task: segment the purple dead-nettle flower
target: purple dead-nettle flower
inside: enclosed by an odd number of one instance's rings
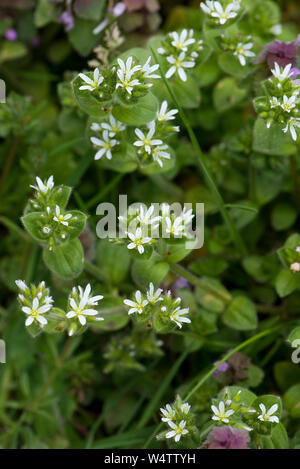
[[[167,56],[167,60],[171,66],[164,77],[168,78],[172,77],[175,73],[178,73],[179,78],[183,81],[187,81],[187,76],[185,71],[184,69],[188,68],[186,69],[192,68],[195,66],[195,62],[190,59],[185,59],[186,55],[185,52],[181,52],[178,57],[173,56]]]
[[[36,177],[36,181],[37,185],[38,186],[30,185],[30,187],[41,193],[45,195],[50,191],[51,191],[54,186],[54,180],[53,176],[51,176],[44,182],[38,177]]]
[[[68,11],[65,11],[60,15],[59,22],[63,24],[64,24],[65,28],[66,33],[67,32],[73,29],[74,25],[74,20],[73,16],[71,12],[67,10]]]
[[[142,231],[140,227],[138,227],[135,233],[133,233],[127,232],[127,236],[131,241],[127,246],[128,250],[137,249],[139,253],[139,254],[143,254],[145,249],[143,245],[148,245],[152,242],[152,238],[143,236]]]
[[[104,77],[100,75],[99,69],[97,68],[96,67],[93,73],[93,79],[92,79],[88,76],[82,73],[79,74],[79,76],[86,84],[87,85],[83,85],[78,89],[81,90],[86,90],[93,91],[97,89],[101,84],[104,80]]]
[[[101,295],[91,296],[91,286],[89,283],[83,291],[82,286],[74,287],[71,294],[69,298],[69,303],[70,309],[67,314],[66,318],[71,319],[76,318],[83,327],[87,322],[88,317],[93,316],[97,316],[96,321],[104,320],[104,318],[98,316],[98,311],[92,307],[99,305],[97,304],[104,297]]]
[[[71,219],[72,218],[72,214],[68,213],[66,214],[62,214],[61,211],[60,207],[57,204],[56,207],[55,211],[56,215],[53,218],[53,220],[57,222],[66,226],[68,226],[69,222],[67,220]]]
[[[96,137],[91,137],[90,139],[93,144],[97,147],[101,147],[100,148],[95,155],[94,159],[96,160],[100,159],[104,154],[108,160],[112,159],[112,149],[117,145],[119,145],[119,141],[115,139],[111,138],[110,138],[108,130],[104,130],[102,134],[102,140]]]
[[[16,30],[12,28],[10,28],[6,30],[4,35],[7,40],[9,41],[13,41],[17,40],[18,36]]]
[[[148,300],[144,299],[140,291],[138,289],[135,294],[135,301],[128,299],[124,299],[124,304],[130,307],[128,314],[129,315],[136,313],[141,314],[143,313],[145,308],[148,303]]]
[[[276,63],[282,67],[286,67],[288,64],[292,64],[292,67],[296,67],[297,63],[297,57],[300,52],[299,50],[300,44],[300,35],[298,35],[297,40],[290,42],[285,42],[276,40],[269,43],[265,46],[263,51],[258,55],[254,62],[258,64],[266,61],[270,69],[272,69]]]
[[[214,427],[204,444],[203,447],[207,449],[249,449],[249,445],[250,439],[248,432],[242,429],[232,428],[228,426],[226,427]]]
[[[226,403],[222,401],[220,401],[218,407],[214,405],[211,406],[214,415],[212,416],[212,420],[219,421],[228,424],[229,422],[229,417],[234,414],[234,410],[230,408],[226,410]]]
[[[213,374],[213,375],[217,380],[219,377],[219,373],[223,373],[227,371],[229,367],[229,365],[225,362],[223,362]],[[213,363],[215,367],[217,364],[218,366],[219,361]]]
[[[152,147],[155,146],[163,144],[162,140],[153,138],[153,137],[155,133],[155,123],[153,120],[148,126],[149,130],[147,134],[145,135],[139,128],[135,129],[135,134],[140,139],[136,141],[135,140],[134,145],[138,147],[141,147],[146,153],[151,154],[152,150]]]

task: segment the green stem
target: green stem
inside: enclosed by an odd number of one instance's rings
[[[97,194],[91,199],[86,203],[86,208],[90,208],[97,205],[121,180],[124,176],[124,174],[117,174],[103,189],[102,191]]]
[[[245,348],[249,345],[266,336],[280,330],[281,328],[286,326],[286,324],[282,324],[275,327],[261,332],[250,338],[246,340],[234,348],[229,352],[207,373],[204,376],[183,399],[185,401],[189,400],[208,379],[219,367],[222,363],[226,362],[229,358],[237,352]],[[157,427],[153,433],[146,442],[144,449],[148,448],[149,445],[155,436],[160,430],[164,426],[162,421]]]
[[[84,264],[84,270],[91,275],[101,282],[103,282],[104,278],[104,277],[101,271],[98,267],[87,261],[85,261]]]
[[[200,167],[204,175],[206,181],[215,199],[221,214],[227,226],[232,238],[238,249],[243,256],[247,255],[247,249],[239,232],[235,226],[226,208],[222,197],[206,164],[204,158],[202,151],[195,134],[191,126],[187,117],[178,101],[176,96],[162,72],[161,74],[162,79],[170,95],[178,109],[182,120],[187,130],[191,141],[198,156],[197,163]],[[152,48],[151,50],[156,63],[160,63],[155,52]]]
[[[2,193],[4,189],[6,180],[12,167],[17,151],[20,139],[20,135],[16,135],[13,140],[10,150],[0,177],[0,193]]]
[[[289,157],[290,171],[293,184],[295,201],[296,201],[299,212],[300,210],[300,186],[298,176],[298,170],[295,155],[290,155]]]

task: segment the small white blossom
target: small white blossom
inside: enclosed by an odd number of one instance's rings
[[[183,403],[180,408],[183,413],[188,414],[190,410],[191,406],[191,405],[187,403]]]
[[[281,106],[281,104],[277,97],[272,97],[270,100],[270,107],[272,108],[276,107]]]
[[[22,311],[28,316],[25,322],[25,326],[30,326],[35,320],[43,326],[47,324],[47,319],[42,315],[47,312],[52,308],[52,304],[44,304],[40,305],[39,302],[39,298],[35,297],[32,302],[32,306],[31,307],[25,306],[22,307]]]
[[[193,33],[193,30],[190,30],[190,32],[187,31],[187,29],[183,29],[181,33],[179,35],[177,32],[173,32],[169,33],[169,36],[173,39],[171,43],[178,50],[186,52],[188,50],[188,46],[195,43],[196,42],[195,38],[192,37]]]
[[[173,420],[175,416],[175,411],[169,403],[168,405],[167,403],[166,408],[160,408],[160,410],[163,416],[161,419],[163,422],[167,422],[167,423]]]
[[[167,152],[164,150],[168,149],[168,145],[163,145],[153,148],[152,153],[153,160],[157,162],[161,168],[163,165],[162,158],[165,159],[170,159],[171,157],[171,155]]]
[[[53,220],[66,226],[69,224],[67,220],[68,220],[73,217],[72,216],[70,213],[64,215],[60,213],[60,208],[57,204],[56,207],[56,211],[55,209],[56,214],[57,215],[53,217]]]
[[[292,67],[292,63],[287,65],[283,68],[280,67],[277,62],[275,62],[274,67],[271,71],[274,77],[278,79],[280,82],[284,81],[284,80],[292,77],[293,73],[293,72],[290,71]]]
[[[256,55],[249,49],[252,49],[253,45],[254,44],[250,42],[245,44],[239,42],[234,53],[235,57],[236,55],[241,65],[244,66],[246,65],[246,58],[249,57],[253,57]]]
[[[100,159],[104,154],[108,160],[112,158],[112,148],[117,145],[119,144],[118,140],[110,138],[108,130],[104,130],[102,136],[103,140],[100,139],[96,137],[91,137],[90,139],[92,143],[96,146],[101,148],[99,149],[95,155],[94,159],[96,160]]]
[[[159,288],[155,291],[153,283],[151,282],[149,286],[149,290],[147,290],[147,299],[149,303],[153,305],[159,301],[162,301],[163,299],[161,296],[161,292],[162,294],[163,290]]]
[[[167,61],[171,64],[171,66],[164,77],[169,78],[171,77],[177,72],[179,76],[182,81],[186,81],[187,80],[187,76],[185,72],[184,68],[192,68],[195,66],[195,62],[190,60],[191,61],[185,61],[185,52],[181,52],[179,56],[178,57],[170,56],[167,57]]]
[[[234,410],[232,409],[225,411],[225,404],[222,400],[219,404],[219,408],[214,405],[211,406],[211,408],[214,414],[212,417],[213,420],[220,421],[223,423],[229,423],[229,417],[234,414]]]
[[[188,318],[183,316],[184,314],[188,314],[189,312],[189,308],[186,308],[180,309],[180,306],[177,306],[170,314],[170,320],[176,323],[179,328],[182,328],[182,323],[191,323],[191,320]]]
[[[99,69],[95,68],[93,75],[93,79],[82,73],[79,74],[79,77],[88,85],[83,85],[78,89],[81,90],[86,90],[93,91],[98,88],[103,81],[104,81],[104,77],[100,75]]]
[[[298,262],[296,262],[290,265],[290,270],[293,272],[300,272],[300,263]]]
[[[208,1],[200,3],[200,7],[202,8],[203,12],[207,14],[216,19],[217,22],[221,25],[225,24],[229,19],[233,19],[237,16],[237,12],[240,8],[239,2],[235,1],[231,2],[224,8],[219,1]]]
[[[258,419],[264,422],[264,421],[268,421],[274,423],[279,423],[279,420],[277,416],[276,415],[272,415],[278,410],[278,404],[273,404],[267,412],[266,409],[265,405],[261,403],[259,405],[261,412],[261,413],[258,417]]]
[[[273,26],[270,29],[270,33],[272,33],[274,35],[280,35],[282,32],[282,26],[281,24],[277,24]]]
[[[103,299],[102,295],[93,296],[95,297],[90,296],[91,292],[91,286],[89,283],[84,290],[81,286],[78,286],[79,295],[79,299],[75,302],[75,298],[71,297],[69,298],[69,302],[71,309],[67,314],[67,318],[70,319],[76,317],[82,326],[86,325],[87,319],[86,321],[86,316],[96,316],[99,312],[89,306],[97,306],[99,300]],[[98,316],[97,320],[103,320],[105,319]],[[73,292],[73,294],[77,293],[75,286]]]
[[[123,88],[131,95],[134,87],[140,85],[139,79],[132,79],[132,77],[135,73],[141,69],[140,65],[133,66],[133,58],[129,56],[125,64],[123,60],[118,59],[119,69],[117,70],[118,82],[116,86],[116,89],[120,87]]]
[[[168,425],[173,429],[166,434],[166,438],[172,438],[174,437],[175,442],[180,442],[180,437],[190,432],[185,428],[186,424],[186,421],[182,420],[179,424],[175,424],[174,422],[170,421],[166,422],[168,423]]]
[[[283,102],[281,105],[282,109],[287,112],[290,113],[290,112],[294,107],[295,109],[296,103],[295,105],[296,97],[294,95],[289,98],[285,95],[283,97]]]
[[[27,287],[28,288],[25,282],[26,281],[20,280],[16,280],[15,282],[18,288],[22,291],[26,291]]]
[[[175,118],[175,116],[178,112],[178,110],[176,109],[167,110],[168,106],[168,104],[166,100],[164,100],[161,105],[160,109],[157,114],[157,117],[158,121],[163,122],[170,120],[174,120]]]
[[[293,140],[296,141],[297,139],[297,134],[295,128],[295,127],[300,128],[300,118],[291,117],[288,122],[286,126],[283,130],[285,133],[289,130],[291,134]]]
[[[142,68],[141,69],[142,74],[145,79],[155,79],[160,78],[160,75],[154,73],[159,67],[158,63],[152,66],[150,64],[151,60],[151,56],[149,56],[146,62]]]
[[[165,220],[167,226],[166,227],[166,233],[169,233],[173,235],[174,236],[181,236],[185,230],[185,227],[183,223],[183,219],[181,217],[177,217],[173,220],[169,217],[168,216]]]
[[[146,305],[148,304],[148,301],[142,297],[140,290],[136,291],[135,297],[136,301],[133,301],[129,299],[125,299],[124,302],[127,306],[130,306],[128,313],[130,315],[136,312],[139,314],[142,314]]]
[[[38,177],[36,177],[36,181],[37,185],[38,186],[30,185],[30,187],[44,194],[47,194],[54,186],[54,181],[53,176],[50,176],[48,180],[43,183],[43,181]]]
[[[151,205],[148,210],[144,210],[143,204],[139,207],[137,219],[140,223],[142,225],[152,225],[157,222],[160,221],[160,216],[152,217],[154,210],[154,205]],[[156,227],[158,226],[157,224]]]
[[[110,114],[109,119],[109,124],[108,122],[104,122],[100,125],[103,129],[108,131],[109,133],[109,137],[113,137],[117,134],[122,131],[126,128],[124,124],[121,123],[121,122],[114,118],[112,114]]]
[[[135,134],[140,139],[136,141],[135,140],[134,145],[138,147],[143,147],[145,151],[149,154],[151,153],[151,147],[154,146],[160,145],[163,143],[162,140],[158,139],[151,139],[154,135],[155,131],[155,122],[151,122],[149,125],[149,130],[146,136],[141,130],[137,128],[135,130]]]
[[[144,246],[145,244],[149,244],[152,240],[152,238],[148,237],[143,237],[141,228],[137,228],[135,234],[128,232],[127,234],[129,238],[132,242],[127,245],[127,248],[131,250],[132,249],[137,249],[140,254],[144,254]]]

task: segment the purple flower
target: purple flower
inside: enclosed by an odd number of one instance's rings
[[[225,362],[223,362],[213,374],[213,375],[217,380],[219,376],[220,371],[222,373],[223,373],[227,371],[229,367],[229,365]],[[219,361],[213,362],[214,366],[218,365]]]
[[[276,61],[280,67],[284,67],[292,62],[292,67],[296,67],[297,61],[297,57],[300,52],[298,48],[300,45],[300,33],[296,40],[291,42],[285,42],[276,40],[266,44],[263,50],[257,57],[253,62],[258,64],[266,61],[270,69],[273,69]]]
[[[18,36],[16,30],[12,28],[10,28],[5,31],[5,38],[9,41],[14,41],[16,40]]]
[[[118,2],[114,7],[109,9],[109,12],[113,14],[116,18],[120,16],[125,12],[127,7],[126,6],[124,2]]]
[[[186,288],[188,288],[190,284],[189,283],[184,277],[179,277],[174,284],[175,289]]]
[[[65,31],[67,32],[73,29],[74,25],[74,19],[72,15],[69,11],[65,11],[60,15],[59,22],[65,25]]]
[[[249,449],[248,444],[250,440],[249,434],[246,430],[233,428],[229,427],[214,427],[204,444],[203,447],[209,449]]]

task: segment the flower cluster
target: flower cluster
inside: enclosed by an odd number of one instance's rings
[[[293,79],[292,63],[291,63],[282,68],[276,62],[273,70],[272,71],[273,76],[265,82],[265,88],[267,92],[267,97],[257,98],[254,102],[257,111],[262,118],[265,119],[268,129],[273,123],[277,123],[281,126],[284,133],[290,132],[293,140],[297,141],[297,134],[296,129],[300,127],[300,118],[298,117],[298,107],[300,87],[297,81]]]
[[[51,310],[53,306],[53,300],[51,296],[49,296],[49,290],[46,286],[44,281],[40,282],[37,288],[35,285],[27,286],[26,282],[22,280],[16,280],[15,282],[20,292],[18,295],[18,300],[21,306],[21,310],[25,313],[27,317],[25,323],[25,327],[31,326],[33,323],[37,325],[42,328],[48,323],[47,315]]]
[[[89,283],[84,290],[81,286],[73,287],[72,291],[68,299],[69,310],[66,316],[71,322],[69,328],[69,335],[73,335],[79,325],[85,326],[88,320],[92,322],[105,320],[98,315],[98,310],[94,308],[103,297],[102,295],[92,296],[91,291],[91,286]]]
[[[183,402],[179,395],[177,396],[175,402],[172,404],[166,404],[165,408],[160,408],[161,414],[161,418],[162,422],[166,423],[170,428],[158,436],[159,439],[163,437],[167,439],[173,438],[177,444],[180,440],[180,439],[187,435],[191,436],[190,435],[195,432],[196,428],[194,424],[194,417],[189,403]]]
[[[279,423],[279,406],[277,403],[271,404],[268,410],[264,402],[259,402],[254,405],[245,402],[241,396],[242,391],[240,390],[231,397],[228,389],[226,389],[222,399],[217,400],[213,400],[211,407],[213,414],[211,418],[217,425],[222,426],[226,425],[237,428],[241,428],[249,432],[256,431],[260,433],[266,433],[271,429],[270,424]]]
[[[195,67],[199,56],[199,52],[203,49],[203,41],[195,38],[193,29],[188,30],[184,29],[179,33],[175,31],[168,34],[164,40],[161,47],[157,48],[157,52],[166,58],[168,69],[165,76],[169,78],[177,74],[182,81],[186,81],[187,79],[186,69],[190,69]]]
[[[206,0],[205,2],[201,2],[200,6],[203,12],[209,16],[212,23],[219,25],[223,25],[232,19],[236,18],[241,8],[241,0],[230,0],[214,1]]]
[[[109,161],[112,157],[112,152],[116,150],[120,146],[119,134],[127,128],[122,123],[114,118],[112,114],[110,114],[105,122],[98,123],[94,122],[91,126],[91,130],[100,134],[100,138],[93,136],[90,139],[93,144],[99,149],[95,155],[95,160],[101,159],[104,155]]]
[[[30,185],[36,191],[35,196],[30,202],[28,209],[25,210],[25,215],[22,219],[24,225],[28,232],[38,241],[48,245],[49,250],[53,250],[55,245],[67,242],[68,240],[78,236],[84,228],[86,220],[86,216],[81,212],[76,210],[68,212],[64,210],[69,198],[71,189],[66,186],[61,186],[55,187],[53,176],[51,176],[44,182],[38,177],[36,177],[36,185]]]
[[[184,323],[191,323],[191,320],[185,316],[189,313],[189,308],[181,308],[181,298],[172,298],[171,292],[163,293],[163,290],[159,288],[156,291],[152,282],[149,287],[144,296],[139,289],[137,290],[133,299],[125,299],[124,304],[129,307],[128,314],[130,315],[135,314],[136,319],[141,322],[146,322],[153,325],[155,329],[161,331],[166,328],[173,328],[174,322],[180,329]]]
[[[135,250],[140,254],[144,254],[146,246],[150,247],[160,237],[164,239],[181,240],[191,239],[193,237],[191,232],[194,215],[192,209],[173,207],[166,203],[158,204],[153,203],[149,208],[140,203],[137,207],[130,207],[127,214],[119,216],[120,227],[130,240],[127,246],[128,250]]]

